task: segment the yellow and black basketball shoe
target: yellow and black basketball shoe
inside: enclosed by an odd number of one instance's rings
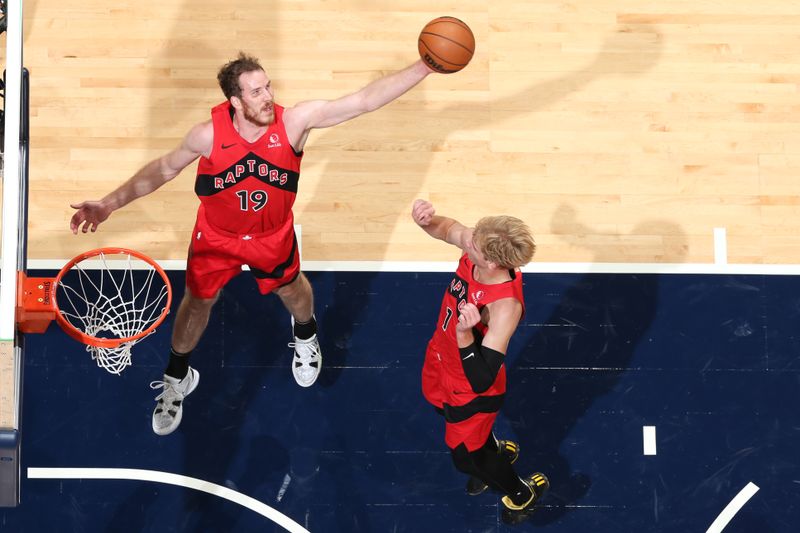
[[[531,496],[527,501],[519,505],[514,503],[510,496],[504,496],[501,500],[503,507],[501,517],[502,521],[506,524],[513,525],[521,523],[531,516],[535,510],[535,505],[543,496],[550,486],[548,478],[544,474],[536,472],[532,474],[527,478],[523,480],[531,491]]]

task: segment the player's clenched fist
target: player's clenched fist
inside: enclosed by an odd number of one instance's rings
[[[423,227],[429,225],[432,219],[435,214],[435,210],[433,206],[430,202],[420,199],[419,199],[414,202],[412,209],[412,218],[418,225]]]
[[[468,303],[460,307],[459,312],[458,322],[456,327],[457,331],[463,332],[470,331],[481,319],[481,314],[477,307],[473,303]]]

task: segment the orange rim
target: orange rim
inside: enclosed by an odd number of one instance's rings
[[[166,273],[153,259],[139,252],[130,249],[119,247],[102,247],[79,254],[62,267],[54,279],[53,304],[55,311],[55,320],[70,337],[84,344],[104,348],[115,348],[124,343],[135,342],[148,335],[163,322],[170,310],[172,297],[172,288]],[[147,263],[153,267],[161,277],[167,287],[167,299],[164,310],[152,325],[136,335],[128,337],[113,339],[96,337],[89,335],[77,328],[62,316],[58,302],[59,288],[62,277],[78,263],[91,258],[100,256],[102,254],[110,255],[117,254],[129,255]]]

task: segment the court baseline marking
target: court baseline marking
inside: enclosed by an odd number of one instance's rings
[[[706,533],[720,533],[727,525],[735,515],[760,488],[751,482],[747,482],[749,483],[732,499],[715,520],[708,529]]]
[[[800,275],[800,264],[741,264],[719,263],[601,263],[577,262],[557,263],[533,262],[522,268],[522,273],[589,274],[709,274],[732,275]],[[302,271],[365,272],[454,272],[457,266],[457,260],[438,262],[403,261],[301,261]],[[56,259],[29,259],[28,270],[60,270],[67,261]],[[186,270],[186,260],[157,260],[158,264],[166,270]],[[99,268],[102,264],[98,261],[87,261],[81,264],[86,269]],[[115,261],[105,261],[111,269],[115,267]]]
[[[306,529],[275,509],[253,498],[219,485],[191,477],[154,470],[115,468],[43,468],[29,467],[27,471],[28,479],[116,479],[144,481],[149,481],[190,488],[223,498],[253,511],[281,526],[291,533],[310,533]]]

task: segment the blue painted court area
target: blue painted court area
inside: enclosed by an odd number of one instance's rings
[[[401,532],[446,533],[527,531],[624,533],[705,531],[748,482],[759,488],[726,525],[724,532],[796,532],[800,523],[800,419],[797,406],[800,395],[800,278],[779,276],[554,274],[525,275],[527,314],[508,349],[509,390],[496,434],[520,442],[519,472],[543,471],[553,487],[530,522],[513,528],[501,524],[498,495],[466,496],[463,476],[454,469],[443,441],[443,421],[422,399],[419,380],[424,351],[449,274],[312,272],[325,366],[316,385],[306,390],[296,385],[290,373],[290,320],[276,297],[260,297],[249,274],[237,277],[225,291],[191,363],[201,374],[199,388],[186,400],[183,424],[175,434],[158,438],[149,428],[154,395],[147,383],[160,378],[167,359],[171,322],[136,347],[133,366],[117,377],[97,368],[83,348],[52,325],[47,334],[27,336],[23,414],[23,474],[30,468],[125,468],[179,474],[221,486],[264,503],[314,533]],[[93,479],[32,479],[23,475],[21,507],[0,510],[0,530],[12,532],[254,532],[285,531],[261,514],[216,495],[153,481]],[[643,426],[655,426],[657,455],[643,455]],[[183,285],[183,273],[171,274],[176,290]]]

